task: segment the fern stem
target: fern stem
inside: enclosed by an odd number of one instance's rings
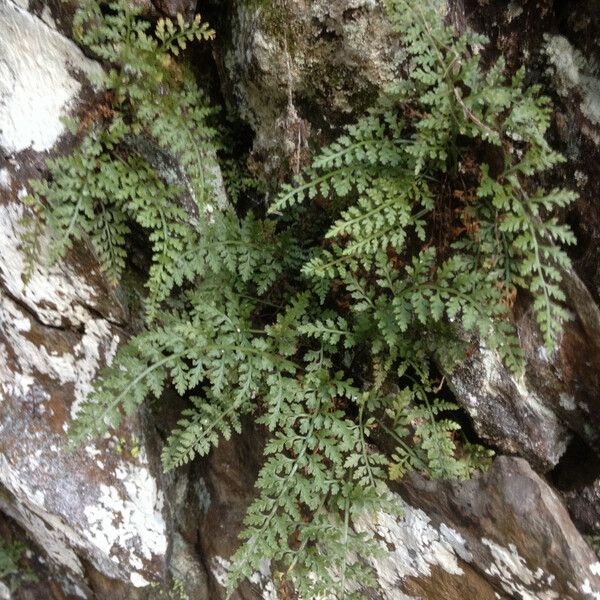
[[[348,166],[341,167],[333,171],[328,172],[321,176],[311,180],[299,186],[293,188],[287,193],[279,196],[276,204],[269,208],[268,213],[272,214],[277,211],[276,207],[284,204],[289,200],[300,195],[300,194],[306,190],[317,186],[343,172],[350,172],[356,169],[356,165],[346,165]]]
[[[381,419],[377,419],[377,422],[385,432],[392,437],[419,465],[423,472],[428,472],[428,467],[418,456],[410,446],[391,429],[386,426]]]
[[[367,456],[366,447],[366,442],[364,434],[364,426],[363,424],[365,403],[363,398],[363,401],[360,406],[359,413],[359,427],[361,447],[361,453],[368,473],[371,486],[375,489],[375,482],[373,476],[372,470]]]
[[[213,431],[217,428],[217,425],[223,422],[227,416],[239,408],[246,398],[240,396],[224,411],[220,413],[216,419],[210,422],[209,427],[203,427],[202,435],[194,440],[194,446],[197,448],[202,440],[203,440]],[[181,466],[189,455],[192,448],[188,448],[184,457],[175,458],[174,455],[179,449],[179,447],[173,447],[170,444],[172,436],[171,435],[164,449],[161,458],[163,469],[167,472],[176,467]]]
[[[273,502],[273,507],[265,518],[261,527],[255,534],[259,538],[270,525],[279,507],[279,501],[283,495],[287,492],[288,487],[293,477],[298,469],[299,462],[304,456],[308,448],[308,441],[312,436],[316,422],[312,418],[309,430],[305,436],[302,448],[295,460],[293,466],[279,490],[279,494],[274,498],[270,498]],[[236,564],[236,569],[241,572],[243,568],[248,562],[249,553],[246,553],[241,561]],[[315,414],[320,407],[320,404],[315,411]]]
[[[248,295],[240,293],[240,297],[242,297],[264,305],[267,306],[278,309],[284,308],[280,305],[275,304],[268,301],[263,300],[263,299]]]
[[[171,360],[176,360],[185,354],[185,350],[184,352],[177,353],[163,358],[145,369],[126,385],[124,389],[113,399],[109,405],[111,409],[119,405],[133,387],[134,387],[151,373]]]
[[[546,342],[554,335],[550,333],[551,324],[553,319],[551,311],[551,302],[548,291],[548,285],[544,276],[541,258],[539,251],[539,245],[537,237],[537,232],[533,225],[533,217],[529,215],[525,206],[521,202],[520,206],[527,221],[527,226],[530,232],[534,253],[536,263],[535,268],[541,281],[544,298],[544,305],[546,316],[546,323],[547,331],[543,334]],[[518,188],[526,201],[529,202],[530,200],[529,196],[523,187],[519,183]]]
[[[344,521],[342,541],[344,549],[342,564],[341,575],[339,585],[340,600],[344,600],[346,596],[346,575],[348,551],[349,529],[350,503],[350,495],[347,489],[344,507]],[[348,483],[350,483],[352,471],[351,469],[348,474]]]
[[[308,543],[309,539],[308,537],[305,537],[301,544],[295,552],[294,559],[286,571],[286,576],[291,572],[292,572],[298,562],[298,558]],[[329,496],[324,495],[319,506],[312,516],[312,521],[322,511]]]
[[[80,193],[71,216],[68,226],[61,237],[57,247],[65,248],[68,242],[72,236],[80,214],[80,208],[82,204],[83,200],[83,194]]]

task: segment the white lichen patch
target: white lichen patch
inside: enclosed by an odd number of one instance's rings
[[[166,526],[162,513],[164,502],[162,492],[146,466],[140,466],[122,462],[117,468],[117,475],[120,485],[111,485],[101,484],[99,488],[100,492],[95,502],[87,505],[83,510],[88,523],[87,533],[92,543],[106,556],[120,557],[124,555],[133,573],[137,573],[135,578],[138,583],[142,581],[143,574],[136,571],[155,558],[165,556],[167,548]]]
[[[569,97],[576,89],[581,96],[580,110],[593,124],[600,125],[600,78],[598,74],[598,68],[589,61],[576,49],[570,43],[565,37],[558,35],[545,35],[546,44],[545,48],[548,59],[554,70],[557,87],[557,91],[564,97]]]
[[[7,585],[2,582],[0,582],[0,600],[11,600],[12,595],[10,590]]]
[[[560,393],[559,400],[560,406],[566,410],[570,410],[571,411],[576,409],[577,407],[575,402],[575,398],[571,395],[564,393]]]
[[[230,566],[230,561],[222,557],[217,555],[211,560],[210,567],[213,576],[219,585],[224,588],[226,585],[227,577],[227,573]]]
[[[249,579],[260,591],[260,596],[262,600],[279,600],[279,597],[272,579],[271,573],[270,562],[268,561],[262,561],[259,571],[253,573]]]
[[[450,545],[461,559],[467,562],[471,562],[473,560],[473,556],[466,546],[466,541],[459,532],[449,527],[445,523],[441,523],[439,530],[441,535]]]
[[[81,89],[81,85],[74,75],[75,71],[88,74],[101,72],[99,65],[86,57],[74,43],[58,33],[41,20],[27,12],[9,0],[0,0],[0,145],[6,151],[13,153],[29,148],[39,152],[49,150],[64,131],[64,124],[59,120]]]
[[[14,371],[8,367],[8,353],[5,344],[0,342],[0,401],[2,401],[7,397],[26,398],[30,392],[36,380],[30,374],[24,373],[20,371]],[[46,392],[40,390],[41,399],[46,400],[50,397]]]
[[[110,326],[105,320],[96,319],[86,322],[85,333],[78,344],[73,349],[73,355],[78,356],[85,356],[85,361],[79,361],[76,373],[74,401],[71,406],[71,418],[75,417],[81,404],[92,390],[92,383],[96,375],[101,358],[100,353],[102,349],[107,364],[111,363],[120,340],[119,336],[112,333]],[[100,345],[99,341],[105,342]]]
[[[23,334],[30,330],[30,320],[13,301],[0,293],[0,328],[5,341],[10,345],[19,366],[18,370],[1,370],[0,388],[6,393],[14,393],[18,391],[28,392],[37,374],[46,375],[61,384],[73,384],[75,392],[73,405],[77,406],[84,400],[91,388],[93,379],[98,371],[102,355],[107,352],[112,352],[116,337],[107,322],[101,319],[89,319],[85,324],[84,333],[80,341],[70,352],[61,354],[51,351],[43,345],[39,346],[32,342]]]
[[[361,531],[374,533],[385,541],[386,547],[390,550],[385,557],[372,562],[383,596],[387,600],[396,600],[401,597],[399,590],[404,580],[409,577],[428,577],[432,575],[432,567],[436,566],[454,575],[465,574],[457,562],[460,557],[468,561],[470,554],[465,546],[465,541],[459,533],[446,525],[437,528],[431,524],[431,520],[422,510],[414,508],[396,496],[403,512],[403,517],[396,517],[386,513],[379,513],[375,518],[365,515],[356,521],[356,528]]]
[[[145,587],[149,585],[150,581],[146,580],[143,576],[136,572],[132,572],[130,576],[130,580],[132,584],[136,587]]]
[[[11,176],[7,168],[3,168],[1,169],[0,170],[0,188],[6,190],[10,190],[11,188]]]
[[[590,597],[594,600],[600,600],[600,591],[593,589],[590,583],[589,579],[585,579],[582,585],[581,590],[583,593]]]
[[[81,552],[102,572],[112,578],[121,578],[140,586],[160,573],[167,547],[166,526],[162,516],[162,495],[148,469],[145,453],[141,453],[135,464],[120,462],[115,473],[113,469],[115,458],[111,451],[90,446],[75,454],[64,454],[65,438],[45,423],[46,415],[56,408],[57,414],[64,414],[63,404],[72,399],[76,407],[89,393],[93,379],[104,359],[110,359],[115,353],[119,338],[106,320],[94,318],[88,313],[81,334],[56,332],[42,328],[22,306],[0,291],[0,431],[7,454],[0,466],[0,483],[10,490],[22,512],[18,520],[49,553],[52,562],[66,567],[79,576],[82,572],[77,555]],[[65,397],[50,396],[48,390],[55,390],[65,386]],[[63,341],[74,335],[76,343],[66,348]],[[90,470],[94,470],[95,485],[88,486]],[[36,426],[33,432],[28,425],[33,419]]]
[[[560,594],[550,586],[552,581],[540,567],[534,571],[529,567],[525,559],[519,555],[517,548],[514,544],[509,544],[508,547],[504,547],[491,540],[483,538],[481,543],[489,548],[492,561],[485,570],[486,574],[498,578],[503,589],[513,597],[517,597],[523,600],[559,600]]]
[[[0,276],[11,295],[28,306],[42,323],[52,326],[59,326],[67,322],[78,328],[91,318],[87,307],[96,305],[97,292],[67,264],[63,262],[52,266],[44,264],[43,257],[47,255],[48,238],[44,236],[40,239],[41,253],[40,260],[36,264],[27,287],[23,283],[26,266],[22,251],[23,229],[20,223],[23,213],[23,208],[15,202],[0,206]]]
[[[3,485],[13,493],[16,497],[26,499],[28,506],[35,510],[44,511],[44,493],[40,490],[36,490],[28,480],[20,476],[18,470],[8,461],[4,455],[0,455],[0,479]]]

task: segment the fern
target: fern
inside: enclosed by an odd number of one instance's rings
[[[173,431],[169,437],[162,455],[163,468],[167,471],[183,465],[192,460],[197,456],[205,456],[213,446],[217,446],[220,436],[229,441],[233,432],[241,433],[241,422],[240,417],[245,413],[251,412],[252,403],[239,394],[234,398],[223,394],[213,399],[208,393],[205,397],[193,397],[189,398],[194,408],[183,410],[183,418],[178,423],[178,428]]]
[[[257,497],[248,509],[240,549],[235,553],[228,581],[229,595],[267,559],[282,591],[308,598],[359,598],[359,589],[377,584],[366,559],[385,552],[378,542],[355,526],[363,512],[395,511],[386,483],[414,469],[431,478],[466,478],[489,463],[491,452],[464,439],[453,416],[458,409],[436,376],[435,363],[449,368],[461,361],[467,346],[481,342],[497,350],[516,373],[524,359],[509,311],[517,293],[528,289],[548,352],[554,348],[567,313],[560,288],[560,272],[570,264],[561,244],[574,243],[573,233],[552,214],[574,200],[573,192],[538,188],[534,177],[563,160],[545,142],[550,106],[536,87],[524,88],[522,70],[508,78],[502,60],[483,70],[478,50],[487,40],[469,31],[459,36],[446,24],[438,1],[388,0],[389,18],[406,43],[408,74],[369,113],[318,154],[304,172],[280,190],[267,215],[219,206],[215,179],[218,142],[210,122],[213,112],[190,74],[173,59],[190,41],[210,39],[212,32],[201,21],[161,20],[153,31],[137,10],[115,2],[107,13],[91,0],[82,5],[74,21],[80,40],[109,67],[102,79],[108,101],[97,124],[73,124],[83,143],[71,156],[49,163],[50,180],[33,184],[32,208],[53,232],[52,257],[62,256],[76,239],[90,239],[109,278],[118,283],[127,265],[126,249],[134,223],[146,232],[153,259],[148,273],[147,327],[122,348],[81,407],[70,433],[76,442],[119,426],[123,417],[170,386],[189,402],[161,455],[165,470],[178,468],[241,430],[244,417],[251,417],[269,434],[257,483]],[[176,155],[178,164],[175,177],[141,150],[146,142]],[[250,186],[243,179],[228,186],[237,196]],[[28,237],[33,258],[37,249],[34,230]]]
[[[284,185],[282,190],[272,208],[272,212],[280,211],[298,204],[307,196],[312,199],[318,194],[326,196],[332,191],[339,196],[345,196],[354,188],[364,191],[372,187],[370,183],[372,178],[385,171],[384,167],[392,168],[402,164],[402,131],[401,122],[391,113],[386,113],[382,118],[368,117],[347,128],[347,132],[329,147],[325,148],[304,173],[296,178],[294,185]],[[390,140],[385,134],[389,130]]]
[[[230,573],[229,592],[233,591],[241,578],[250,576],[259,566],[264,557],[287,565],[286,577],[304,597],[318,597],[335,592],[338,597],[345,597],[347,581],[360,580],[368,584],[374,584],[373,576],[360,561],[357,552],[377,553],[378,549],[374,541],[352,531],[349,526],[350,514],[392,506],[385,491],[382,464],[387,461],[379,455],[372,455],[365,450],[361,427],[347,418],[339,407],[341,399],[354,399],[359,392],[337,374],[332,378],[322,351],[311,353],[302,383],[287,387],[286,400],[278,408],[279,430],[268,443],[265,452],[267,460],[260,473],[257,483],[260,495],[250,508],[245,520],[246,529],[241,537],[247,541],[234,556],[234,565]],[[330,565],[339,565],[339,569],[332,573]],[[290,537],[296,538],[290,545]]]
[[[523,70],[506,79],[501,59],[486,72],[481,68],[479,56],[469,50],[486,42],[484,37],[468,32],[456,40],[453,31],[444,24],[439,3],[418,3],[406,0],[388,2],[393,22],[405,37],[410,58],[409,79],[390,92],[386,103],[407,108],[420,117],[404,125],[388,111],[365,118],[337,142],[324,150],[294,187],[284,190],[273,203],[272,213],[315,196],[356,198],[324,235],[332,241],[331,248],[312,258],[303,271],[310,277],[334,279],[362,269],[371,272],[380,253],[393,252],[402,257],[409,236],[427,241],[427,218],[435,209],[435,183],[442,173],[473,161],[473,147],[459,140],[459,136],[498,145],[505,170],[493,179],[485,162],[474,169],[470,188],[452,190],[457,198],[478,197],[485,201],[456,207],[462,221],[450,245],[455,255],[441,266],[436,282],[420,279],[421,290],[403,291],[395,305],[411,303],[421,324],[426,325],[425,313],[437,320],[445,313],[452,320],[459,316],[466,330],[476,330],[484,338],[493,331],[489,318],[502,319],[519,286],[535,294],[534,308],[549,354],[554,348],[564,320],[570,315],[562,305],[565,296],[560,289],[560,270],[570,265],[567,255],[557,244],[571,244],[576,241],[569,227],[546,215],[573,202],[575,193],[565,190],[528,192],[530,176],[555,165],[563,159],[549,148],[544,136],[549,124],[548,102],[535,87],[523,90]],[[490,339],[513,369],[520,363],[517,339],[505,320],[497,328],[506,340]],[[412,269],[435,270],[428,250],[406,271],[410,277]]]
[[[149,292],[149,317],[153,317],[159,303],[168,296],[172,273],[180,255],[200,233],[201,224],[193,228],[180,198],[186,190],[197,203],[199,216],[214,203],[213,176],[216,168],[215,157],[216,132],[208,123],[213,111],[194,83],[192,74],[175,64],[172,59],[189,41],[210,39],[215,34],[197,17],[189,24],[179,17],[176,24],[163,18],[159,21],[152,36],[149,32],[150,24],[139,17],[141,8],[130,8],[126,2],[112,2],[105,13],[95,1],[85,1],[74,17],[74,30],[80,42],[106,63],[106,70],[97,83],[105,90],[107,102],[98,107],[97,112],[79,122],[68,121],[72,131],[83,136],[82,145],[71,155],[48,162],[49,180],[32,182],[33,195],[27,201],[51,232],[50,260],[54,261],[63,256],[75,240],[88,236],[110,282],[116,285],[122,276],[126,260],[126,243],[131,231],[131,223],[136,222],[147,232],[153,250],[153,262],[147,284]],[[172,153],[180,161],[182,185],[167,184],[140,149],[144,146],[136,142],[140,136]],[[31,263],[38,249],[33,239],[29,245]]]

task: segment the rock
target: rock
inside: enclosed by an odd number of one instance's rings
[[[567,157],[568,162],[556,171],[559,175],[554,181],[566,184],[580,194],[579,200],[573,205],[565,217],[573,226],[578,239],[578,245],[570,250],[576,270],[598,303],[600,299],[600,271],[597,267],[600,262],[600,207],[596,200],[600,190],[600,127],[597,121],[600,84],[599,70],[600,58],[598,39],[600,32],[597,0],[579,0],[575,3],[566,4],[541,0],[537,2],[506,2],[502,0],[490,0],[484,3],[477,0],[451,1],[459,26],[469,25],[489,36],[492,42],[492,54],[502,53],[512,70],[524,63],[530,81],[542,84],[544,93],[550,96],[554,103],[553,124],[550,135],[553,145]]]
[[[574,522],[582,533],[592,536],[600,536],[600,480],[597,480],[587,485],[577,489],[571,490],[565,493],[566,504]]]
[[[71,42],[12,2],[0,0],[0,146],[5,157],[0,164],[0,432],[0,507],[27,531],[28,535],[43,548],[51,562],[63,567],[80,587],[83,597],[92,597],[95,584],[86,578],[93,570],[108,583],[113,579],[124,583],[128,598],[136,598],[135,588],[163,578],[167,563],[168,537],[163,491],[144,448],[145,436],[140,420],[132,418],[114,435],[70,453],[65,432],[81,401],[85,398],[99,369],[113,358],[119,343],[128,336],[122,328],[128,316],[115,292],[106,283],[91,252],[80,243],[66,259],[53,266],[37,265],[28,286],[24,285],[24,259],[22,251],[21,202],[28,178],[36,176],[45,156],[39,154],[69,145],[59,118],[66,110],[75,109],[80,93],[89,88],[85,76],[100,69]]]
[[[576,95],[581,99],[578,107],[582,118],[588,122],[586,127],[581,131],[586,135],[592,138],[595,143],[600,143],[600,137],[596,128],[600,123],[600,79],[595,74],[597,66],[593,64],[593,59],[587,60],[564,36],[547,34],[545,38],[545,45],[544,49],[548,59],[559,94],[567,99]]]
[[[10,0],[0,0],[0,94],[0,146],[8,153],[20,152],[28,148],[40,152],[51,149],[66,128],[59,119],[82,88],[81,77],[75,74],[89,75],[100,70],[99,65],[85,57],[77,47],[42,21],[24,10]]]
[[[22,263],[17,259],[20,236],[17,222],[20,212],[15,203],[0,204],[1,255],[0,276],[3,286],[0,292],[0,399],[0,481],[7,491],[0,499],[2,509],[20,523],[48,554],[53,561],[66,567],[75,575],[84,578],[83,559],[90,562],[107,577],[127,580],[135,586],[142,586],[163,575],[167,550],[167,534],[163,508],[163,495],[142,447],[143,433],[138,420],[132,419],[114,436],[70,453],[65,433],[78,405],[89,391],[98,369],[112,358],[124,334],[113,320],[118,304],[114,299],[112,312],[103,313],[101,307],[111,298],[97,299],[98,289],[91,277],[84,279],[68,261],[49,269],[38,268],[29,288],[37,290],[34,298],[17,288],[22,276]]]
[[[532,79],[542,80],[555,103],[554,142],[568,158],[568,164],[555,181],[576,190],[581,196],[566,219],[574,225],[578,243],[572,254],[575,270],[564,273],[563,285],[574,320],[567,324],[557,352],[550,357],[544,352],[534,318],[524,301],[517,313],[517,324],[527,357],[527,370],[524,379],[514,379],[501,365],[497,357],[483,348],[474,353],[450,380],[458,399],[471,415],[478,435],[504,452],[526,457],[538,470],[547,471],[560,459],[572,434],[576,435],[598,453],[598,436],[600,417],[598,400],[600,356],[600,327],[598,263],[599,258],[600,214],[596,200],[600,191],[599,163],[600,151],[600,130],[597,112],[600,105],[600,79],[597,74],[598,51],[593,41],[599,34],[593,2],[579,2],[576,10],[568,10],[549,3],[506,3],[493,0],[485,3],[467,2],[450,2],[458,25],[464,27],[468,23],[489,36],[497,53],[501,53],[515,66],[525,63]]]
[[[570,437],[567,427],[544,402],[545,398],[528,386],[526,382],[515,376],[506,369],[497,353],[484,346],[480,346],[455,369],[446,374],[450,388],[460,404],[469,414],[477,433],[486,444],[494,446],[505,453],[525,457],[540,470],[545,471],[555,466],[566,450]]]
[[[0,538],[4,544],[21,543],[24,550],[21,555],[19,561],[20,571],[13,576],[3,578],[3,582],[0,586],[0,597],[9,600],[73,600],[86,597],[86,591],[63,569],[58,568],[55,564],[48,562],[47,555],[43,549],[37,546],[28,539],[26,533],[10,519],[0,513]]]
[[[194,477],[194,497],[189,503],[200,507],[202,516],[199,520],[199,541],[204,562],[208,567],[212,582],[212,597],[216,600],[225,600],[224,581],[230,557],[239,545],[238,535],[242,528],[242,521],[248,506],[254,496],[254,484],[262,459],[263,433],[246,420],[243,435],[236,435],[229,441],[222,440],[198,469]],[[264,569],[250,580],[242,583],[233,598],[237,600],[277,600],[274,585],[270,576],[269,564],[265,564]]]
[[[382,592],[370,597],[388,600],[418,597],[424,600],[478,598],[486,599],[505,598],[578,600],[598,598],[600,593],[600,562],[578,532],[556,493],[521,459],[502,457],[495,460],[489,472],[481,477],[465,482],[443,482],[429,481],[417,476],[409,477],[401,486],[403,518],[397,519],[381,514],[377,520],[364,520],[361,525],[378,533],[392,552],[389,558],[375,564]]]
[[[526,457],[538,470],[547,471],[556,465],[565,451],[570,438],[574,433],[599,454],[600,409],[597,394],[600,384],[600,311],[590,293],[573,271],[563,273],[563,284],[574,319],[565,325],[558,349],[552,356],[547,356],[531,309],[518,310],[517,327],[527,360],[526,370],[523,377],[514,376],[503,366],[498,354],[482,346],[474,350],[456,370],[447,375],[450,386],[458,400],[471,416],[477,433],[488,443],[499,448],[505,453]]]
[[[261,458],[262,434],[247,423],[243,435],[221,443],[207,458],[166,477],[158,476],[160,442],[154,430],[175,421],[183,402],[166,403],[164,422],[143,414],[127,420],[120,431],[72,453],[67,452],[65,430],[96,375],[127,336],[129,316],[117,293],[106,284],[88,247],[79,243],[59,265],[36,268],[30,285],[24,288],[20,220],[27,179],[38,175],[46,159],[73,144],[58,118],[66,111],[77,111],[82,99],[94,97],[86,78],[101,68],[54,28],[56,13],[38,2],[31,3],[39,18],[24,10],[24,2],[0,1],[0,288],[0,509],[21,525],[57,572],[52,591],[34,591],[32,598],[162,598],[165,594],[146,585],[154,580],[163,586],[169,572],[193,600],[224,599],[224,573],[234,549]],[[383,514],[356,523],[377,533],[392,553],[374,564],[382,589],[367,591],[372,600],[502,598],[574,600],[600,598],[600,565],[572,522],[556,493],[520,458],[499,457],[488,473],[468,482],[432,482],[412,475],[400,484],[397,499],[404,512],[402,519]],[[355,120],[399,74],[403,54],[378,2],[371,0],[290,0],[284,3],[231,0],[216,55],[226,98],[255,131],[253,160],[257,172],[282,177],[298,171],[309,159],[309,143],[329,141],[344,123]],[[523,380],[510,376],[493,353],[481,347],[450,379],[457,396],[472,418],[478,434],[504,452],[526,457],[537,470],[547,471],[559,461],[573,435],[597,449],[600,318],[590,293],[577,275],[566,273],[565,285],[575,320],[567,326],[556,356],[546,357],[526,304],[516,313],[529,365]],[[531,38],[531,51],[545,57],[538,74],[557,77],[558,99],[594,116],[595,75],[570,35],[552,29]],[[595,200],[598,182],[589,160],[580,159],[595,138],[585,130],[586,141],[576,140],[570,124],[563,139],[579,169],[582,195]],[[597,488],[596,484],[565,494],[573,519],[587,533],[597,527]],[[274,600],[278,595],[267,563],[235,595],[236,600]],[[518,27],[530,13],[530,7],[495,5],[501,26]],[[154,3],[162,14],[191,10],[191,3],[168,0]],[[470,2],[451,2],[456,23],[465,23]],[[593,293],[590,274],[580,265],[597,264],[588,258],[576,264]],[[494,40],[509,48],[510,36],[502,34]],[[593,246],[593,226],[585,246]]]
[[[393,82],[398,73],[401,55],[398,42],[385,18],[382,5],[374,0],[318,0],[314,2],[299,0],[278,3],[238,1],[232,2],[224,24],[227,30],[217,36],[216,56],[227,99],[240,116],[249,123],[255,134],[253,152],[262,172],[284,176],[305,166],[308,156],[307,144],[311,132],[323,132],[325,138],[341,123],[353,120],[372,103],[385,85]]]
[[[600,595],[600,563],[575,526],[556,492],[522,458],[498,457],[486,474],[466,482],[430,481],[416,475],[407,476],[396,489],[396,498],[403,515],[399,518],[384,513],[356,521],[356,529],[375,533],[389,552],[387,557],[373,562],[380,588],[364,590],[370,600],[447,600],[515,598],[530,600],[592,600]],[[199,482],[195,501],[188,499],[188,507],[201,506],[205,516],[200,522],[202,554],[210,569],[212,599],[222,600],[225,596],[223,583],[230,556],[238,546],[237,537],[245,509],[252,496],[252,483],[256,471],[261,437],[254,431],[246,429],[243,436],[236,436],[218,446],[201,466],[195,480]],[[235,600],[276,600],[275,588],[266,563],[264,569],[240,588]]]
[[[182,14],[186,19],[194,16],[196,8],[196,2],[188,0],[154,0],[154,5],[159,14],[174,18],[179,14]]]

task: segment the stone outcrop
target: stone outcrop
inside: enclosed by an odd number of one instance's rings
[[[28,179],[36,176],[47,155],[69,144],[59,117],[68,110],[75,110],[81,93],[92,93],[85,77],[101,68],[74,45],[42,21],[8,0],[0,1],[0,148],[5,158],[0,158],[0,490],[0,508],[20,524],[47,554],[50,561],[62,567],[84,598],[93,593],[86,583],[87,564],[107,578],[120,580],[133,587],[144,586],[164,573],[168,543],[163,494],[143,448],[144,434],[138,419],[131,419],[115,435],[71,452],[65,432],[99,369],[112,358],[123,338],[127,314],[115,292],[107,286],[90,251],[80,244],[66,259],[52,266],[38,265],[25,286],[21,220]]]
[[[600,562],[574,526],[566,509],[558,496],[531,468],[523,459],[499,457],[484,476],[462,483],[436,483],[413,477],[403,485],[403,495],[407,502],[419,507],[433,528],[439,532],[437,539],[454,557],[457,567],[429,578],[417,577],[408,584],[406,589],[413,594],[424,598],[453,597],[564,599],[595,598],[599,591]],[[459,595],[464,590],[478,590],[472,595]],[[440,590],[447,590],[446,594],[439,595]]]
[[[159,416],[144,413],[125,421],[121,431],[71,452],[64,431],[100,368],[107,363],[130,332],[131,320],[119,294],[106,283],[89,248],[78,243],[64,260],[52,266],[38,266],[25,287],[21,219],[28,180],[43,173],[45,160],[76,143],[65,132],[59,115],[84,110],[95,98],[87,77],[102,68],[68,39],[68,14],[56,3],[0,1],[0,510],[8,517],[6,528],[26,537],[41,561],[32,560],[43,583],[23,587],[20,598],[168,598],[169,581],[178,580],[193,600],[224,599],[223,577],[253,490],[263,439],[248,422],[244,435],[220,444],[207,458],[166,477],[157,468],[161,439],[178,417],[182,401],[166,401]],[[525,298],[515,313],[529,362],[524,378],[513,377],[490,350],[478,348],[448,380],[479,437],[510,457],[498,456],[489,472],[469,482],[433,482],[410,476],[396,490],[403,517],[383,515],[356,523],[375,532],[392,553],[375,565],[381,589],[367,591],[369,598],[443,600],[518,598],[526,600],[592,600],[600,598],[600,564],[569,516],[584,534],[598,534],[598,483],[575,484],[563,497],[540,476],[561,462],[573,440],[599,452],[600,316],[597,307],[600,221],[596,204],[599,182],[598,81],[590,37],[592,2],[581,2],[578,21],[548,3],[451,2],[452,17],[459,28],[470,24],[489,33],[496,48],[513,61],[522,61],[526,49],[533,73],[558,101],[553,134],[570,161],[559,175],[582,193],[571,219],[578,224],[581,242],[574,255],[575,272],[565,274],[565,288],[573,314],[555,356],[545,355]],[[309,159],[312,146],[330,140],[342,126],[359,116],[402,70],[401,42],[388,27],[381,4],[374,0],[286,1],[232,0],[213,8],[221,19],[214,55],[225,99],[253,132],[252,168],[258,173],[281,178],[298,171]],[[233,597],[243,600],[276,599],[277,593],[267,565]],[[168,1],[144,4],[151,15],[193,11],[191,2]],[[536,4],[543,5],[540,19],[534,20]]]
[[[226,97],[234,109],[252,127],[254,134],[253,148],[257,171],[262,174],[283,176],[306,165],[309,140],[325,139],[339,128],[340,123],[351,122],[369,106],[380,91],[397,77],[403,55],[397,38],[386,21],[382,5],[374,0],[319,0],[315,2],[293,0],[284,2],[230,2],[223,22],[223,32],[217,40],[216,56]]]
[[[525,457],[539,470],[546,471],[554,467],[565,452],[571,437],[575,434],[598,453],[600,449],[598,437],[600,418],[600,406],[597,395],[600,383],[600,312],[593,298],[577,275],[571,271],[564,274],[563,284],[573,319],[565,325],[558,349],[551,357],[546,354],[531,309],[517,310],[517,330],[526,355],[527,365],[524,376],[515,376],[505,368],[497,354],[483,347],[468,357],[460,367],[448,375],[448,381],[457,398],[468,412],[478,433],[487,443],[495,446],[503,452]]]
[[[600,595],[600,562],[575,527],[560,497],[523,459],[501,457],[496,459],[488,473],[468,482],[432,482],[417,476],[408,477],[398,489],[397,500],[403,516],[398,517],[382,514],[357,521],[357,529],[375,532],[390,553],[388,558],[373,563],[381,587],[364,591],[371,600],[463,600],[467,598],[496,599],[520,598],[530,600],[592,600]],[[251,492],[248,487],[256,468],[252,449],[238,438],[219,446],[210,456],[198,480],[197,498],[206,511],[201,527],[203,548],[210,557],[209,566],[214,580],[213,597],[220,600],[225,598],[223,583],[229,556],[237,546],[236,535]],[[267,572],[259,573],[243,588],[239,598],[246,600],[276,600],[273,584]]]

